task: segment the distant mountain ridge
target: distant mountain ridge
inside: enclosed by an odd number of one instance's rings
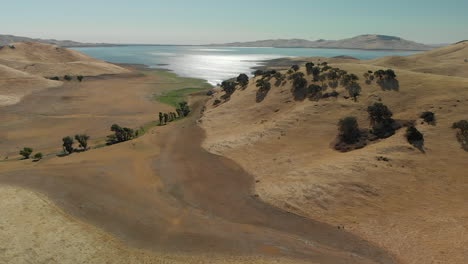
[[[431,46],[403,39],[399,37],[382,35],[374,35],[368,34],[340,40],[326,40],[322,39],[313,41],[302,39],[275,39],[246,42],[238,42],[222,44],[212,44],[209,46],[222,46],[255,47],[266,47],[289,48],[329,48],[352,49],[375,50],[429,50],[434,48]]]
[[[24,42],[35,42],[55,45],[63,47],[86,47],[107,46],[115,46],[114,44],[100,43],[84,43],[68,40],[45,39],[33,38],[25,37],[10,35],[1,35],[0,33],[0,46],[3,46],[8,45],[13,43]]]

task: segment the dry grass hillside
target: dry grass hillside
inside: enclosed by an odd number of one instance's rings
[[[390,56],[369,61],[368,63],[390,67],[396,67],[413,71],[451,76],[456,76],[468,78],[468,41],[464,41],[453,45],[406,57],[398,56]]]
[[[276,87],[274,77],[270,82],[272,87],[262,102],[255,102],[258,89],[254,83],[262,77],[252,79],[246,89],[237,89],[227,102],[213,106],[215,100],[223,101],[224,92],[217,92],[208,104],[204,116],[200,121],[207,134],[204,146],[209,151],[226,156],[234,160],[256,178],[255,189],[260,198],[283,209],[337,226],[356,234],[384,248],[399,258],[402,263],[467,263],[468,225],[468,176],[466,169],[468,153],[462,149],[451,126],[453,122],[468,118],[468,79],[448,76],[410,71],[406,63],[393,65],[399,84],[399,91],[382,90],[374,81],[370,84],[364,83],[363,73],[380,69],[376,62],[350,62],[329,65],[343,69],[360,77],[361,94],[355,103],[352,99],[344,99],[349,94],[340,86],[334,90],[341,94],[336,98],[296,101],[292,94],[292,80]],[[404,135],[406,129],[401,129],[389,138],[379,140],[361,149],[343,153],[333,150],[333,143],[338,133],[337,122],[347,116],[356,116],[361,128],[369,128],[367,107],[376,102],[381,102],[388,106],[398,120],[416,120],[416,128],[424,134],[425,142],[422,152],[408,143]],[[430,58],[446,50],[466,52],[464,43],[422,54],[418,58]],[[423,124],[419,116],[424,111],[433,111],[436,117],[436,125]],[[444,54],[448,65],[459,55]],[[308,84],[314,83],[303,67],[299,70],[305,73]],[[326,92],[334,91],[329,87]]]
[[[60,86],[63,82],[57,81],[49,80],[39,76],[34,75],[11,68],[0,64],[0,106],[9,105],[17,103],[24,95],[47,88]]]
[[[107,63],[88,56],[76,51],[60,47],[54,45],[32,42],[27,42],[23,43],[15,43],[10,46],[5,46],[0,49],[0,64],[33,74],[48,77],[68,75],[74,75],[95,76],[105,74],[113,74],[128,73],[128,70],[113,64]]]
[[[4,46],[0,48],[0,106],[11,105],[17,103],[26,95],[48,88],[61,86],[63,82],[49,80],[44,77],[58,77],[62,80],[65,75],[76,76],[80,75],[85,76],[97,76],[107,74],[119,74],[130,73],[130,71],[119,66],[95,59],[76,51],[63,48],[53,45],[29,42],[24,43],[15,43],[11,45]]]

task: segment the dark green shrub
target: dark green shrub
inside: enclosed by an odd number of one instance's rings
[[[135,133],[133,129],[125,127],[122,127],[114,123],[111,127],[111,131],[115,133],[114,134],[107,137],[107,143],[109,144],[113,144],[122,142],[130,140],[134,138],[135,137]],[[167,114],[164,114],[164,115],[166,119]],[[167,122],[165,119],[165,123]]]
[[[380,138],[386,138],[392,136],[395,132],[394,126],[394,121],[392,118],[393,114],[387,106],[381,103],[375,103],[368,107],[367,111],[369,115],[369,120],[370,118],[372,128],[371,133]]]
[[[309,62],[305,64],[306,68],[306,71],[308,75],[311,75],[312,74],[313,68],[315,65],[314,63],[310,62]]]
[[[355,117],[347,117],[343,119],[341,119],[338,123],[338,125],[339,135],[342,141],[348,144],[352,144],[358,141],[360,137],[360,132],[357,120]]]
[[[297,65],[292,65],[291,68],[294,72],[296,72],[301,68]]]
[[[428,112],[424,112],[420,115],[420,119],[421,118],[426,122],[430,124],[433,124],[435,121],[435,114],[432,112],[426,111]]]
[[[65,75],[64,78],[64,80],[69,81],[73,80],[72,79],[72,77],[68,75]]]
[[[406,138],[409,143],[414,146],[420,148],[423,146],[424,142],[424,137],[422,133],[415,127],[414,126],[410,126],[409,128],[408,126],[405,136]]]
[[[457,129],[457,133],[456,135],[457,139],[460,143],[462,147],[465,151],[468,151],[468,121],[466,120],[461,120],[459,121],[454,123],[452,126],[453,129]]]
[[[270,82],[264,79],[259,79],[261,80],[257,80],[256,85],[258,88],[256,95],[256,102],[259,102],[263,101],[266,96],[271,88],[271,86]]]
[[[238,79],[236,79],[239,85],[244,88],[248,85],[249,81],[249,77],[245,74],[241,74],[236,78]]]
[[[78,81],[81,82],[83,82],[81,81],[85,78],[81,75],[78,75],[77,78]]]
[[[23,159],[29,159],[31,154],[32,154],[33,150],[33,149],[28,147],[24,147],[23,150],[21,150],[20,149],[19,154],[25,158]]]
[[[77,140],[79,144],[79,145],[83,150],[87,150],[88,148],[88,141],[90,137],[88,135],[84,134],[78,134],[76,135],[75,136],[75,140]]]
[[[235,91],[236,87],[236,83],[232,81],[223,81],[221,85],[221,87],[225,93],[225,95],[227,98],[231,96]]]
[[[73,138],[72,138],[68,136],[62,139],[63,143],[63,146],[62,144],[65,153],[71,154],[74,150],[73,145],[74,143]]]
[[[183,101],[184,102],[180,102],[178,108],[182,115],[182,117],[184,117],[188,116],[190,112],[191,112],[190,107],[189,107],[187,102]]]
[[[260,70],[257,70],[253,72],[254,76],[254,77],[261,76],[264,74],[264,71]]]
[[[38,161],[42,159],[43,158],[43,154],[40,152],[38,153],[36,153],[33,157],[35,161]]]

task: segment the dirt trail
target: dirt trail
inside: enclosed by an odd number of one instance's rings
[[[321,263],[396,263],[394,259],[384,251],[340,229],[279,210],[255,198],[252,192],[253,178],[232,161],[205,151],[201,146],[205,133],[196,123],[197,115],[194,116],[166,127],[159,128],[142,138],[110,147],[41,162],[33,168],[26,169],[18,168],[0,173],[0,182],[31,188],[45,193],[68,213],[94,224],[115,235],[132,246],[173,252],[216,253],[280,256],[296,258]],[[202,104],[198,103],[196,107],[198,113]]]

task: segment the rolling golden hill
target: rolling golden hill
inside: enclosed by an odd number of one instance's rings
[[[468,244],[468,237],[464,235],[468,227],[468,176],[466,169],[468,153],[462,149],[451,126],[454,122],[467,119],[468,103],[468,79],[444,75],[449,72],[453,75],[463,76],[467,73],[464,58],[467,50],[465,42],[410,57],[388,57],[371,61],[353,61],[330,64],[362,78],[367,70],[375,71],[390,65],[397,75],[400,90],[383,90],[374,80],[370,85],[362,80],[358,82],[362,90],[357,102],[345,98],[348,94],[341,85],[335,89],[327,88],[327,92],[335,91],[339,93],[338,97],[298,101],[292,95],[292,80],[277,86],[273,77],[270,81],[271,88],[262,102],[256,102],[258,88],[254,85],[261,77],[253,78],[245,89],[237,89],[226,103],[222,101],[223,92],[217,92],[208,104],[201,123],[208,134],[203,146],[211,152],[228,157],[238,163],[256,178],[255,190],[261,199],[285,210],[341,227],[386,249],[404,263],[467,263],[468,253],[464,245]],[[376,102],[381,102],[388,106],[396,119],[415,120],[416,127],[425,135],[424,153],[406,142],[404,129],[399,130],[391,137],[351,152],[343,153],[333,150],[333,143],[338,133],[337,122],[347,116],[356,116],[361,128],[370,128],[367,107]],[[435,125],[424,124],[419,117],[423,111],[434,111],[437,120]],[[315,82],[306,73],[303,66],[299,71],[304,72],[309,85]],[[435,67],[434,73],[423,73],[425,68]]]

